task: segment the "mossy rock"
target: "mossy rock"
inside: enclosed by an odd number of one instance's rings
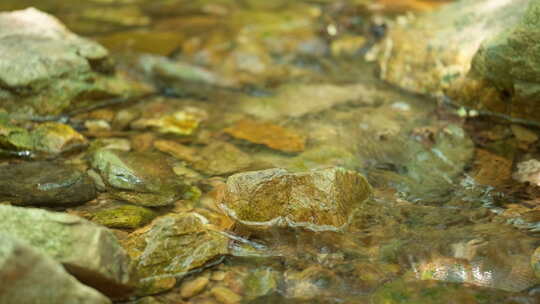
[[[158,215],[157,213],[145,207],[129,205],[122,206],[99,211],[92,216],[92,221],[110,228],[131,229],[137,228],[147,224]]]

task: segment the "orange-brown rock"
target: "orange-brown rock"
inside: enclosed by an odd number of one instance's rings
[[[285,152],[302,152],[305,148],[305,137],[289,129],[271,123],[259,122],[248,119],[244,119],[237,122],[231,127],[225,129],[225,132],[236,138],[246,140],[253,143],[261,144],[273,149]]]

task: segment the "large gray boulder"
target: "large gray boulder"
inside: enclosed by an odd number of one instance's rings
[[[113,69],[108,61],[108,53],[106,49],[94,42],[80,37],[72,33],[54,17],[33,8],[29,8],[24,10],[0,13],[0,104],[9,110],[20,113],[57,114],[71,106],[75,100],[82,105],[90,103],[100,98],[108,98],[121,95],[133,89],[129,84],[103,72],[109,72]]]
[[[129,293],[129,258],[120,245],[113,233],[106,229],[76,216],[37,209],[0,205],[0,231],[13,237],[23,240],[40,252],[51,257],[64,265],[66,269],[80,281],[99,290],[110,297],[122,297]]]
[[[57,261],[26,243],[1,232],[0,235],[0,283],[0,303],[37,304],[67,303],[74,304],[107,304],[112,302],[97,291],[80,283],[77,279],[69,274]]]
[[[221,206],[227,214],[240,223],[252,228],[284,227],[301,227],[312,231],[339,230],[347,224],[357,208],[371,196],[371,187],[367,181],[360,173],[337,167],[298,173],[291,173],[283,169],[271,169],[241,173],[230,176],[227,181],[227,191],[223,202]]]

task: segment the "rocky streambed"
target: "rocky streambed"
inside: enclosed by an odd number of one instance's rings
[[[128,303],[132,304],[339,303],[413,304],[426,303],[540,303],[540,146],[537,107],[539,5],[534,1],[359,0],[355,1],[192,1],[98,0],[68,3],[58,0],[3,1],[0,5],[0,280],[0,303]]]

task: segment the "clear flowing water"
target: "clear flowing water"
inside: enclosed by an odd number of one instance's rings
[[[482,124],[470,123],[453,109],[430,99],[407,93],[378,81],[376,63],[366,62],[366,54],[384,33],[384,27],[371,9],[372,1],[350,1],[164,0],[22,1],[2,0],[0,10],[11,10],[34,6],[55,15],[74,32],[98,41],[108,48],[117,62],[119,71],[159,89],[150,99],[111,108],[115,111],[130,109],[149,111],[190,106],[204,112],[207,117],[201,131],[208,135],[207,141],[218,140],[231,142],[248,155],[260,168],[277,167],[300,171],[331,166],[341,166],[363,173],[374,188],[374,197],[359,208],[344,232],[316,232],[299,229],[271,231],[259,234],[233,230],[225,232],[231,240],[231,254],[185,279],[224,274],[223,283],[246,303],[537,303],[536,278],[530,265],[530,256],[539,245],[537,220],[510,216],[501,202],[520,202],[517,198],[498,192],[486,176],[493,178],[492,166],[479,150],[497,150],[500,145],[514,150],[515,142],[494,140],[490,147],[480,146],[477,139]],[[223,130],[243,119],[283,126],[306,138],[305,147],[293,152],[286,149],[298,144],[293,138],[287,142],[256,145],[232,138]],[[182,300],[176,289],[155,297],[164,303],[213,303],[208,293]],[[215,189],[210,191],[203,190],[202,199],[193,206],[217,212],[213,207],[220,198]],[[232,160],[222,160],[212,166],[225,166]],[[201,184],[222,183],[207,178]],[[255,142],[265,136],[254,134]],[[134,130],[129,136],[143,132]]]

